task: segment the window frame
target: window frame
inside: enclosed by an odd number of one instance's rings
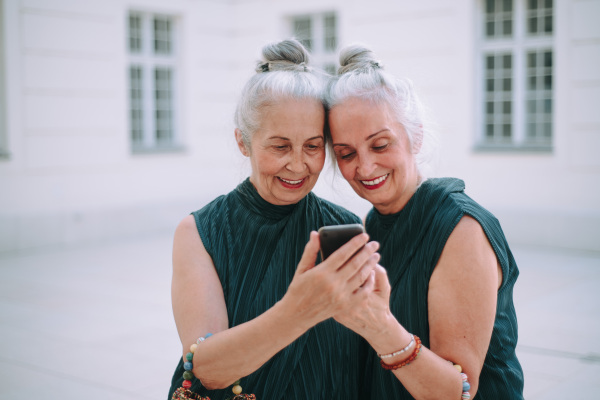
[[[4,19],[5,18],[4,1],[0,0],[0,28],[3,32],[0,32],[0,160],[9,158],[8,143],[8,131],[7,116],[8,114],[6,109],[7,105],[6,65],[5,67],[6,59],[5,55],[6,49],[5,39],[7,36],[7,31],[6,33],[7,25]]]
[[[127,131],[132,153],[153,153],[182,151],[184,147],[181,142],[181,136],[178,107],[181,87],[179,77],[181,67],[178,44],[180,19],[176,15],[163,13],[156,13],[131,9],[126,13],[126,41],[127,63],[126,75],[127,89],[127,113],[128,127]],[[160,141],[157,130],[162,120],[157,119],[157,112],[164,110],[159,110],[156,90],[157,86],[156,73],[158,69],[165,69],[170,71],[170,97],[166,100],[170,123],[169,128],[170,135],[168,140]],[[141,140],[135,140],[133,135],[134,119],[132,115],[134,111],[132,69],[138,67],[141,71],[140,101],[139,107],[135,108],[141,111],[140,127],[141,131]],[[155,23],[159,18],[170,22],[170,52],[166,54],[155,51]],[[139,38],[141,45],[139,52],[133,50],[131,45],[132,31],[130,23],[132,17],[138,17],[141,25]]]
[[[556,97],[555,66],[555,52],[556,0],[552,3],[552,33],[543,36],[527,34],[527,0],[512,0],[513,19],[512,34],[509,38],[487,38],[485,28],[486,18],[485,7],[486,0],[477,0],[476,27],[476,37],[478,41],[475,53],[476,61],[476,108],[474,150],[478,151],[539,152],[552,152],[555,140],[556,127],[554,113]],[[495,55],[509,53],[512,57],[511,76],[512,80],[511,113],[511,122],[512,128],[510,139],[505,142],[495,142],[488,140],[486,132],[487,115],[486,104],[486,57],[491,54]],[[532,51],[547,51],[551,52],[553,61],[551,69],[552,85],[550,92],[552,107],[550,112],[551,124],[551,130],[549,138],[545,141],[535,141],[527,136],[527,125],[528,121],[527,108],[527,54]]]
[[[312,13],[289,15],[288,19],[289,21],[288,25],[292,36],[296,38],[304,44],[306,43],[306,39],[298,35],[296,28],[296,21],[303,19],[310,21],[311,31],[311,45],[307,48],[311,55],[311,64],[330,73],[334,73],[337,66],[337,49],[340,42],[339,37],[339,19],[338,14],[334,11],[328,11],[324,12]],[[333,18],[334,24],[334,30],[333,39],[336,44],[332,48],[326,44],[327,38],[333,35],[326,36],[326,24],[327,18]]]

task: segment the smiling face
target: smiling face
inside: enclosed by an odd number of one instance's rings
[[[396,213],[402,209],[415,192],[420,179],[411,144],[404,128],[397,120],[388,104],[373,104],[365,100],[351,98],[333,107],[329,114],[329,120],[334,150],[338,166],[342,174],[359,196],[370,202],[382,214]]]
[[[286,99],[264,108],[261,113],[261,124],[251,138],[250,149],[243,143],[240,132],[236,129],[236,139],[241,152],[250,158],[252,169],[250,180],[262,198],[272,204],[279,205],[295,204],[307,195],[315,185],[325,162],[324,125],[325,112],[321,102],[314,99]]]

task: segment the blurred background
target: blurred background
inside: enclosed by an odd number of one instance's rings
[[[252,74],[263,44],[296,35],[312,50],[314,64],[333,71],[337,60],[336,50],[348,43],[361,42],[370,46],[394,75],[411,77],[435,121],[440,140],[440,159],[434,175],[460,177],[466,181],[467,192],[498,216],[513,242],[600,251],[600,58],[599,0],[464,0],[460,1],[256,0],[135,0],[1,0],[0,83],[0,252],[128,237],[172,229],[184,215],[232,188],[248,175],[248,167],[234,144],[232,115],[241,87]],[[348,185],[328,171],[315,191],[363,215],[369,208],[350,191]]]
[[[464,178],[467,193],[499,217],[510,244],[523,249],[548,249],[593,257],[589,264],[597,268],[600,245],[600,29],[600,0],[366,0],[169,0],[0,0],[0,276],[4,308],[0,316],[6,325],[23,310],[9,307],[23,300],[58,306],[70,301],[47,302],[49,294],[66,288],[43,286],[63,273],[75,276],[67,285],[105,284],[96,291],[103,296],[115,289],[116,274],[124,273],[131,278],[113,303],[114,308],[135,298],[128,290],[135,286],[170,319],[168,291],[170,239],[177,222],[218,195],[229,192],[249,174],[249,167],[235,146],[232,117],[239,92],[253,72],[263,44],[292,36],[299,37],[312,52],[314,65],[334,72],[339,48],[356,41],[370,46],[392,74],[411,78],[432,116],[439,138],[439,158],[432,175]],[[328,166],[314,191],[364,217],[370,207]],[[110,247],[116,258],[102,258],[99,245],[116,246],[136,242],[134,248]],[[557,282],[570,274],[571,264],[555,268]],[[144,280],[151,271],[166,280],[156,287]],[[593,296],[592,316],[600,316],[597,294]],[[167,338],[178,341],[171,320]]]

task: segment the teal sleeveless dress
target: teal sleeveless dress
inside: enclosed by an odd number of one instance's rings
[[[471,216],[479,222],[494,250],[503,272],[503,281],[498,293],[496,316],[489,348],[480,377],[477,395],[477,400],[500,399],[518,400],[523,398],[523,373],[515,352],[518,336],[516,315],[513,303],[513,287],[519,273],[515,262],[499,223],[495,217],[465,194],[463,180],[449,178],[439,178],[425,181],[401,211],[395,214],[383,215],[372,209],[366,218],[366,228],[372,239],[380,242],[381,265],[386,268],[392,289],[390,301],[391,310],[400,323],[410,332],[420,337],[424,346],[430,347],[428,316],[428,287],[431,276],[449,236],[464,215]],[[393,373],[382,368],[374,351],[369,349],[365,384],[368,388],[370,399],[413,399]]]
[[[325,225],[360,223],[360,219],[348,211],[310,193],[297,204],[284,206],[272,205],[261,198],[250,181],[247,179],[233,191],[216,199],[200,210],[193,213],[201,239],[213,261],[222,285],[227,309],[230,327],[246,322],[262,314],[283,297],[292,279],[311,232]],[[299,399],[364,399],[360,392],[366,353],[363,338],[331,319],[319,324],[282,350],[255,372],[240,380],[245,393],[254,393],[258,400]],[[215,400],[220,400],[232,397],[231,389],[207,390],[195,379],[191,390]],[[181,358],[173,376],[169,399],[182,382],[183,365]],[[244,352],[244,347],[231,348],[230,352]],[[206,332],[198,332],[199,337]]]

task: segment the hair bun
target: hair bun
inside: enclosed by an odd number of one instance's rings
[[[340,55],[340,67],[338,70],[338,76],[348,72],[356,70],[363,71],[367,71],[371,69],[378,69],[383,67],[380,61],[375,58],[375,54],[369,49],[360,45],[352,45],[343,49]]]
[[[308,71],[309,53],[301,43],[295,39],[287,39],[282,41],[266,45],[262,50],[262,60],[258,62],[256,72],[285,71]]]

